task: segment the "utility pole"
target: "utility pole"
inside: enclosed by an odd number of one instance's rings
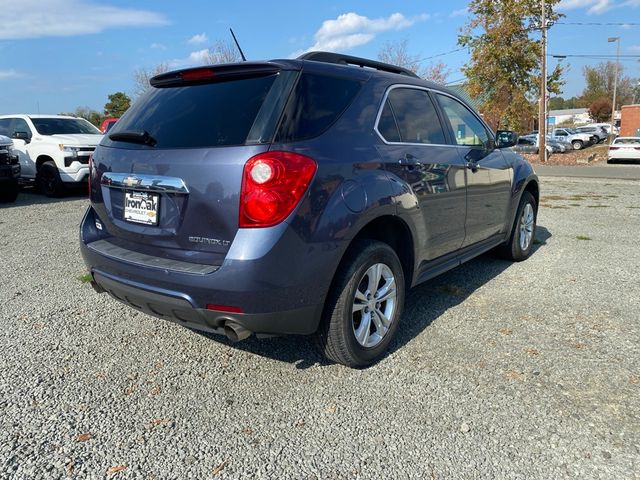
[[[539,157],[540,163],[544,163],[546,160],[546,107],[547,85],[546,61],[547,39],[547,33],[546,10],[545,0],[542,0],[541,32],[542,34],[542,47],[541,78],[539,110],[539,126],[538,130],[539,142]]]
[[[611,129],[610,131],[611,139],[613,139],[615,135],[614,133],[615,115],[616,105],[617,83],[618,74],[619,58],[620,41],[620,37],[608,37],[608,43],[617,42],[616,59],[614,82],[613,101],[611,119]]]

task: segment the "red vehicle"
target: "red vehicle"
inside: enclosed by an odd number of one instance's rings
[[[107,118],[102,121],[101,125],[100,130],[102,133],[106,133],[114,126],[118,119],[119,118],[115,118],[111,117],[113,118]]]

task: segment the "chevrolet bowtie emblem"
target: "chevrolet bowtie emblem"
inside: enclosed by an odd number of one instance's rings
[[[122,182],[123,184],[130,187],[136,185],[140,183],[140,179],[136,178],[137,177],[127,176]]]

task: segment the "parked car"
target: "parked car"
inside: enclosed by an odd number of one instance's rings
[[[207,66],[164,73],[151,79],[153,93],[133,104],[95,151],[90,174],[90,204],[80,225],[81,252],[97,289],[132,307],[191,328],[222,334],[235,341],[253,334],[314,334],[321,351],[330,359],[353,367],[367,366],[381,357],[400,327],[405,290],[498,246],[510,260],[525,260],[532,252],[539,192],[538,179],[529,163],[509,149],[514,140],[499,143],[480,116],[461,98],[444,87],[421,79],[403,68],[350,56],[315,51],[296,59]],[[502,132],[500,138],[515,138],[513,132]]]
[[[527,135],[519,137],[516,145],[511,149],[518,153],[522,153],[535,154],[539,153],[539,138],[537,134],[533,135]],[[547,139],[545,139],[546,146],[548,154],[557,153],[564,153],[567,151],[567,147],[562,143]]]
[[[608,131],[601,126],[593,125],[589,125],[587,126],[581,126],[574,129],[579,133],[584,133],[594,137],[596,139],[595,143],[600,143],[605,141],[608,136]]]
[[[594,143],[595,138],[588,134],[580,133],[570,128],[556,128],[551,132],[550,139],[570,143],[575,150],[579,150],[588,146]]]
[[[636,162],[640,161],[640,137],[617,137],[609,147],[607,163],[613,163],[617,161],[632,161]]]
[[[67,186],[81,185],[87,181],[89,158],[102,138],[101,132],[86,120],[69,116],[51,115],[19,115],[0,115],[0,134],[8,136],[13,139],[14,151],[18,155],[21,168],[21,183],[36,183],[47,196],[55,197],[63,195]]]
[[[20,175],[20,167],[17,156],[14,153],[12,140],[6,136],[0,135],[0,202],[14,202],[17,198],[19,191],[18,179]]]
[[[100,130],[103,134],[109,132],[110,130],[115,124],[119,118],[115,118],[111,117],[109,118],[105,118],[101,123]]]

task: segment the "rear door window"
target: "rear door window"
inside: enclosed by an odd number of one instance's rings
[[[362,86],[362,82],[358,80],[336,77],[312,73],[302,73],[293,93],[285,109],[279,130],[275,142],[285,143],[312,138],[318,136],[328,129],[341,115],[351,103]]]
[[[152,88],[143,98],[139,99],[115,125],[109,133],[126,132],[146,132],[157,141],[155,148],[165,149],[184,148],[197,148],[240,145],[244,145],[259,112],[278,75],[271,74],[260,76],[206,84],[160,88]]]
[[[445,134],[432,101],[427,91],[413,88],[395,88],[388,93],[387,101],[380,118],[377,129],[387,142],[397,142],[417,144],[447,144]],[[391,126],[390,121],[395,118],[399,139],[395,139],[395,133]]]

